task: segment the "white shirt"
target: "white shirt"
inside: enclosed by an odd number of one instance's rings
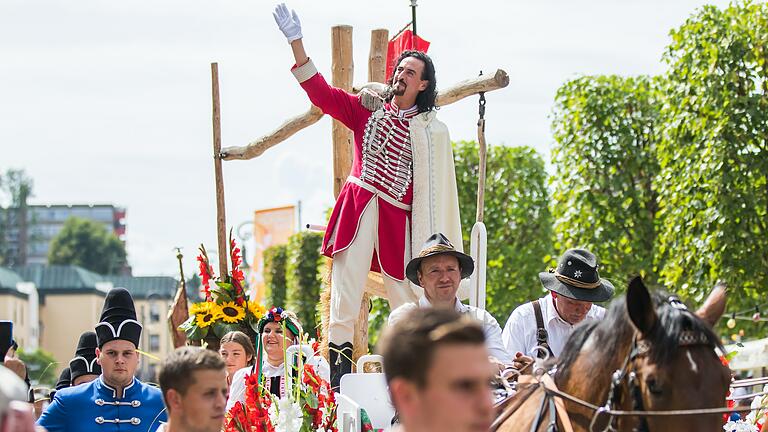
[[[247,375],[251,374],[251,366],[248,366],[235,372],[232,378],[230,387],[229,396],[225,410],[229,411],[235,404],[238,401],[245,403],[245,379]],[[313,366],[315,370],[322,379],[330,382],[330,369],[328,363],[322,356],[316,355],[309,359],[306,364]],[[263,359],[262,368],[262,374],[267,378],[278,376],[283,376],[285,372],[284,364],[277,366],[273,366],[265,359]]]
[[[504,345],[509,353],[513,356],[517,351],[529,356],[536,357],[537,353],[532,350],[538,345],[536,337],[537,333],[537,325],[533,305],[526,303],[517,307],[511,314],[505,326],[502,336]],[[551,293],[537,300],[541,306],[543,322],[548,335],[548,343],[554,355],[559,356],[566,342],[575,327],[561,318],[556,310]],[[605,312],[604,308],[593,304],[583,322],[599,321],[603,319]]]
[[[500,326],[494,317],[489,313],[483,309],[463,304],[456,298],[455,303],[455,310],[462,314],[468,314],[481,323],[484,333],[489,354],[505,364],[511,364],[512,358],[510,354],[505,348],[502,342],[502,334]],[[392,325],[400,320],[410,311],[416,308],[427,308],[432,306],[428,300],[423,296],[419,299],[418,304],[414,303],[407,303],[392,311],[388,319],[388,324]]]

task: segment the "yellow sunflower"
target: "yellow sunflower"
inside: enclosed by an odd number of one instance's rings
[[[227,302],[220,305],[221,317],[224,322],[229,323],[235,323],[241,320],[245,317],[245,309],[242,307],[237,305],[235,302],[231,301],[232,302]]]
[[[198,327],[204,328],[212,324],[217,320],[222,318],[222,310],[215,303],[209,302],[205,302],[209,304],[206,307],[207,310],[203,310],[196,314],[196,322]]]
[[[258,320],[262,318],[266,314],[266,310],[265,306],[261,305],[261,304],[255,301],[250,301],[247,305],[249,312]]]
[[[199,302],[197,303],[193,303],[190,309],[190,314],[207,314],[212,308],[212,306],[217,306],[212,302]]]

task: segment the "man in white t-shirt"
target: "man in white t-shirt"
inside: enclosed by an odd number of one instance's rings
[[[540,273],[539,276],[543,286],[550,291],[546,296],[517,307],[511,314],[503,330],[502,339],[507,351],[516,358],[516,367],[520,356],[524,356],[532,358],[550,356],[558,357],[575,326],[580,323],[601,320],[605,313],[605,309],[592,303],[607,301],[613,296],[614,288],[610,281],[599,277],[597,259],[595,255],[584,249],[570,249],[562,256],[556,269]],[[536,346],[542,346],[545,350],[536,350]]]

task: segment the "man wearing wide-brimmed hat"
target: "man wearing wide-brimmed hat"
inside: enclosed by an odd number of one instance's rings
[[[408,311],[418,308],[427,308],[432,307],[439,308],[454,309],[459,313],[468,315],[479,321],[482,325],[489,354],[501,362],[507,364],[511,362],[511,357],[504,348],[501,337],[501,329],[495,318],[485,310],[460,303],[457,294],[461,280],[469,277],[474,272],[474,262],[472,257],[457,250],[441,232],[430,236],[424,244],[420,253],[407,264],[406,275],[411,282],[423,288],[424,293],[417,303],[409,303],[399,307],[392,312],[389,318],[389,324],[392,325],[404,317]]]
[[[559,356],[565,343],[576,324],[602,319],[605,313],[605,308],[592,304],[596,302],[604,302],[610,299],[615,291],[610,281],[599,277],[597,257],[585,249],[570,249],[561,257],[557,267],[547,272],[540,273],[539,277],[544,288],[549,290],[549,294],[537,300],[521,305],[512,312],[503,330],[503,341],[508,352],[512,355],[520,354],[532,357],[542,357],[546,354],[541,350],[535,350],[536,345],[544,347],[550,356]]]

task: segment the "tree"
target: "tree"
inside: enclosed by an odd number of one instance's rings
[[[288,247],[287,245],[277,245],[267,248],[264,252],[264,279],[266,295],[266,301],[267,307],[276,306],[283,307],[286,303],[286,270]]]
[[[659,125],[658,80],[647,77],[587,76],[566,82],[557,90],[552,126],[556,143],[552,151],[554,171],[553,213],[555,217],[556,249],[559,254],[569,248],[582,247],[594,253],[599,259],[601,276],[606,276],[621,288],[631,276],[640,274],[651,281],[655,280],[654,255],[656,235],[655,224],[658,202],[654,181],[659,169],[656,157],[656,146]]]
[[[60,233],[52,240],[49,252],[48,260],[50,264],[77,265],[94,272],[101,274],[116,274],[127,264],[125,246],[114,233],[107,230],[103,225],[93,221],[75,217],[70,217],[65,223]]]
[[[22,349],[18,351],[19,360],[23,361],[27,369],[27,373],[30,379],[33,384],[42,385],[53,387],[58,378],[56,374],[57,366],[57,362],[54,356],[46,351],[39,349],[33,351],[27,352]]]
[[[665,284],[680,290],[698,301],[718,279],[726,280],[738,294],[730,296],[733,309],[754,307],[755,302],[764,301],[768,277],[768,111],[768,4],[743,2],[721,10],[711,6],[702,8],[671,34],[672,40],[664,57],[669,69],[664,89],[665,99],[661,113],[665,125],[658,150],[661,172],[659,177],[660,213],[659,251],[660,275]]]
[[[524,147],[489,146],[487,159],[484,222],[488,231],[486,288],[487,298],[487,310],[503,323],[517,305],[540,296],[543,290],[537,274],[545,269],[545,257],[552,253],[552,217],[548,206],[547,175],[543,160],[532,148]],[[469,250],[469,235],[476,219],[478,166],[478,151],[476,142],[454,142],[454,150],[460,211],[465,250]]]
[[[291,236],[288,243],[286,273],[286,286],[287,308],[296,313],[306,332],[314,336],[317,325],[317,309],[322,281],[320,269],[324,262],[320,249],[322,241],[322,234],[313,232],[301,232]]]
[[[0,206],[0,265],[11,267],[26,265],[26,259],[27,247],[30,239],[28,227],[28,199],[33,196],[33,180],[22,170],[8,169],[4,175],[0,175],[0,191],[4,196],[1,201],[8,203],[6,207]],[[18,240],[13,244],[8,240],[12,236]]]

